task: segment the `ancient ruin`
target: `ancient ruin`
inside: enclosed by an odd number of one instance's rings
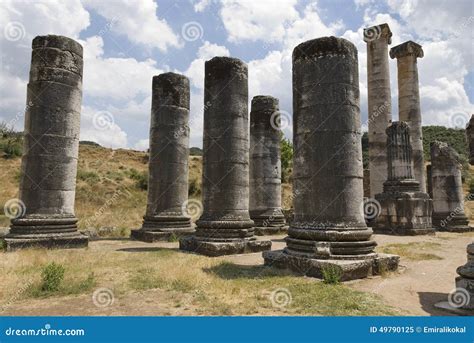
[[[68,248],[85,247],[88,243],[87,237],[79,233],[76,224],[78,220],[75,215],[74,209],[82,95],[83,47],[78,43],[68,37],[49,35],[35,37],[32,44],[32,53],[30,77],[27,89],[27,105],[25,117],[24,148],[21,167],[20,196],[25,212],[19,217],[11,220],[11,229],[5,240],[7,251],[31,246]]]
[[[433,233],[431,216],[432,210],[432,201],[427,193],[421,191],[419,182],[413,178],[413,165],[412,148],[410,142],[410,129],[408,124],[404,122],[395,122],[386,129],[387,136],[388,177],[382,193],[376,195],[375,199],[379,202],[381,211],[379,215],[375,220],[373,228],[376,233],[407,235],[414,235]]]
[[[464,212],[464,197],[462,185],[462,163],[459,156],[456,151],[445,143],[436,141],[431,144],[431,178],[433,197],[433,211],[432,218],[433,226],[439,230],[445,231],[460,232],[470,231],[469,221]]]
[[[466,137],[469,149],[469,163],[474,166],[474,115],[472,115],[470,120],[466,128]]]
[[[395,270],[398,264],[398,256],[379,255],[373,252],[376,244],[371,238],[372,230],[366,226],[362,209],[363,202],[363,179],[360,121],[358,66],[357,51],[354,45],[345,39],[333,37],[324,37],[305,42],[297,46],[293,52],[294,158],[293,174],[294,210],[294,219],[291,223],[285,249],[281,251],[263,252],[265,265],[291,269],[309,276],[322,277],[325,270],[333,269],[339,273],[342,280],[361,278],[378,273],[380,268],[387,270]]]
[[[180,249],[210,256],[215,256],[267,250],[271,247],[271,241],[257,241],[254,235],[254,223],[249,214],[249,131],[248,108],[248,74],[247,65],[238,59],[226,57],[215,57],[205,63],[204,127],[203,142],[203,174],[202,178],[203,214],[197,222],[197,227],[195,236],[181,238],[180,243]]]
[[[387,23],[375,26],[364,29],[364,40],[367,44],[367,68],[368,90],[368,127],[369,149],[370,189],[370,197],[374,198],[375,194],[383,192],[383,184],[387,178],[387,155],[386,143],[387,139],[385,131],[392,119],[391,106],[391,99],[390,78],[388,54],[388,45],[391,44],[391,38],[392,34]]]
[[[135,239],[150,242],[188,235],[194,232],[190,218],[183,209],[188,199],[188,183],[189,129],[190,87],[188,77],[170,72],[153,77],[152,90],[152,102],[150,136],[148,196],[147,207],[142,228],[131,232],[131,237]]]
[[[422,119],[420,106],[419,85],[418,75],[417,58],[422,58],[424,54],[421,46],[411,41],[406,42],[394,47],[390,51],[390,58],[397,58],[398,83],[399,120],[408,123],[410,130],[411,143],[412,147],[414,177],[419,183],[421,192],[426,192],[426,186],[424,174],[425,169],[424,162],[422,135]]]
[[[257,96],[252,99],[250,117],[250,217],[255,223],[255,234],[259,235],[274,234],[282,233],[287,231],[286,221],[281,209],[281,177],[280,142],[281,134],[279,119],[279,100],[270,96]]]

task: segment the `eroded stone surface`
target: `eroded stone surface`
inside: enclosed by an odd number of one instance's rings
[[[414,177],[419,183],[421,192],[426,192],[426,186],[424,172],[425,168],[424,161],[422,135],[422,119],[420,106],[419,83],[418,77],[417,58],[422,58],[424,54],[421,45],[410,41],[406,42],[394,47],[390,51],[390,58],[397,58],[398,84],[399,120],[408,123],[410,129],[410,133],[412,148]]]
[[[373,227],[374,231],[378,233],[408,235],[413,235],[433,233],[431,218],[432,208],[432,202],[427,193],[420,191],[420,183],[414,179],[412,150],[410,138],[410,129],[408,124],[404,122],[394,122],[387,130],[388,179],[384,184],[384,189],[382,193],[376,195],[376,199],[380,205],[380,213],[375,220]]]
[[[249,130],[248,107],[248,76],[247,65],[238,59],[227,57],[215,57],[205,63],[205,77],[203,155],[203,181],[202,185],[203,213],[198,221],[195,236],[180,240],[180,249],[195,252],[212,256],[216,256],[214,250],[218,250],[227,254],[237,253],[249,245],[249,241],[254,240],[254,223],[249,214]],[[268,242],[264,249],[270,248],[272,242]]]
[[[88,239],[77,231],[77,219],[74,212],[74,206],[79,140],[80,117],[82,97],[82,75],[83,69],[82,46],[68,37],[48,35],[34,38],[29,82],[27,89],[27,104],[25,116],[24,154],[22,158],[20,188],[20,198],[25,206],[25,212],[18,218],[12,220],[10,233],[6,237],[7,251],[32,246],[54,248],[87,247]]]
[[[149,242],[160,240],[167,240],[173,237],[187,236],[194,232],[190,218],[187,214],[185,209],[188,198],[188,184],[189,130],[190,87],[188,77],[173,73],[164,73],[153,78],[150,142],[149,174],[147,207],[142,228],[138,230],[132,230],[131,234],[132,238]]]
[[[296,47],[293,52],[294,140],[294,164],[293,169],[294,215],[286,240],[287,248],[278,252],[266,252],[263,256],[267,265],[286,267],[309,276],[321,277],[324,266],[337,259],[339,268],[348,269],[342,272],[348,279],[364,277],[371,273],[373,263],[377,256],[373,251],[376,243],[371,240],[372,230],[367,227],[361,208],[363,204],[363,176],[361,152],[359,95],[357,51],[354,45],[345,39],[333,37],[325,37],[303,43]]]
[[[285,220],[281,206],[281,177],[280,138],[281,132],[279,118],[279,104],[278,99],[270,96],[257,96],[252,99],[250,117],[250,217],[255,223],[255,233],[259,235],[278,234],[287,231]]]
[[[433,198],[433,226],[440,230],[453,231],[457,232],[470,231],[469,221],[464,212],[464,197],[462,185],[462,167],[460,158],[456,151],[443,142],[436,141],[431,144],[431,178]]]
[[[472,115],[470,120],[466,128],[466,136],[469,148],[469,161],[471,165],[474,165],[474,115]]]
[[[387,178],[387,155],[386,143],[387,139],[385,130],[389,125],[392,119],[391,106],[391,100],[390,77],[388,55],[388,45],[391,44],[391,38],[392,34],[388,24],[382,24],[364,29],[364,40],[367,44],[367,63],[368,93],[368,125],[369,153],[370,185],[370,197],[374,198],[375,194],[383,192],[383,184]]]

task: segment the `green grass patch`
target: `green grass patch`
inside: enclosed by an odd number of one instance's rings
[[[431,260],[442,260],[443,258],[431,252],[433,250],[442,246],[438,243],[428,242],[413,242],[411,243],[405,243],[403,244],[399,243],[386,245],[379,248],[383,253],[392,254],[398,255],[412,261]]]

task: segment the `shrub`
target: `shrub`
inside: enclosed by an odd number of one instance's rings
[[[281,157],[281,176],[282,182],[288,182],[289,177],[292,165],[293,153],[293,146],[290,140],[286,139],[284,135],[282,133],[281,135],[280,141]]]
[[[188,187],[188,195],[191,196],[197,196],[201,194],[201,190],[198,183],[196,179],[192,180],[191,180]]]
[[[42,281],[41,290],[47,292],[51,292],[58,291],[64,277],[65,269],[62,265],[52,262],[45,266],[42,271]]]
[[[95,183],[100,181],[100,177],[96,172],[92,171],[87,171],[80,169],[77,172],[77,179],[80,180],[90,183]]]
[[[328,265],[323,267],[322,268],[322,274],[324,282],[328,284],[335,284],[339,283],[342,276],[342,270],[340,267],[332,265]]]
[[[2,147],[4,152],[4,157],[6,158],[10,158],[21,157],[22,155],[22,144],[21,140],[14,138],[10,138],[12,139],[9,139],[4,143]]]

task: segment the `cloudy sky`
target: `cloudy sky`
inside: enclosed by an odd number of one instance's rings
[[[425,57],[419,60],[420,87],[423,121],[424,125],[464,126],[474,109],[474,50],[473,46],[474,6],[471,0],[321,0],[317,1],[295,0],[196,0],[192,1],[150,0],[60,0],[41,1],[0,0],[0,37],[1,57],[0,80],[0,119],[20,130],[23,126],[27,82],[31,55],[31,41],[36,35],[55,34],[64,35],[80,41],[84,48],[84,93],[81,123],[81,139],[95,141],[107,147],[147,148],[151,98],[151,77],[166,71],[182,72],[191,79],[191,146],[202,146],[204,62],[214,56],[230,56],[242,59],[249,64],[249,86],[250,98],[258,94],[272,95],[279,98],[283,114],[291,120],[291,50],[302,41],[329,35],[341,36],[353,42],[359,50],[359,62],[362,120],[367,121],[367,104],[366,45],[363,41],[362,28],[388,22],[393,33],[392,47],[408,40],[414,40],[423,46]],[[396,62],[390,59],[394,120],[398,118]],[[104,127],[97,124],[97,117],[104,116],[110,123]],[[291,124],[284,131],[291,138]]]

